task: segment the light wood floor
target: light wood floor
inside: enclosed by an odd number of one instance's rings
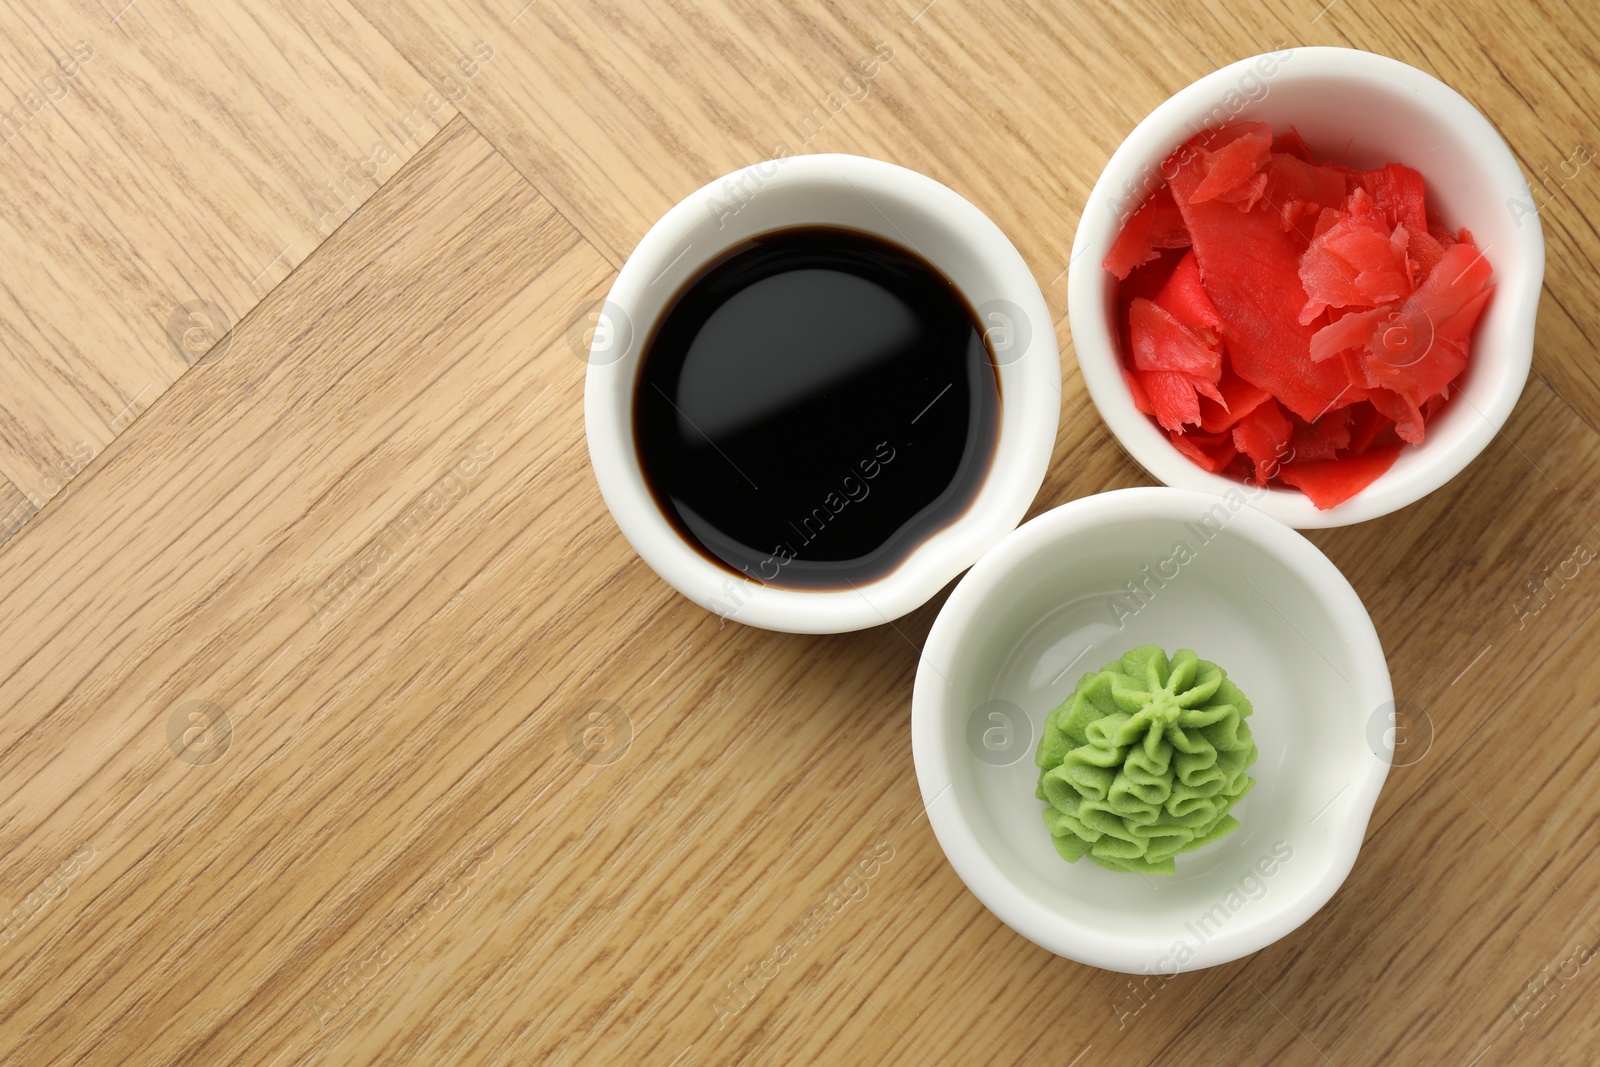
[[[1579,552],[1600,552],[1600,173],[1566,161],[1600,148],[1600,14],[1579,0],[1038,3],[502,0],[6,0],[0,20],[0,1060],[6,1063],[923,1064],[1592,1064],[1600,1060],[1600,770],[1600,570],[1588,566],[1540,602],[1527,589]],[[926,171],[975,202],[1013,236],[1058,315],[1066,402],[1054,464],[1035,509],[1147,479],[1108,437],[1079,380],[1065,323],[1065,269],[1080,207],[1111,150],[1163,98],[1216,66],[1284,44],[1352,44],[1415,63],[1461,90],[1502,130],[1542,198],[1549,263],[1533,377],[1505,431],[1470,470],[1420,505],[1363,526],[1313,535],[1365,598],[1389,655],[1402,708],[1432,745],[1390,776],[1356,869],[1332,903],[1296,933],[1255,956],[1146,990],[1038,950],[986,913],[945,863],[920,807],[907,731],[913,672],[937,602],[891,628],[819,639],[727,626],[668,590],[634,555],[605,511],[586,461],[576,336],[639,236],[674,201],[723,172],[786,149],[864,153]],[[865,861],[865,888],[772,975],[772,948]]]

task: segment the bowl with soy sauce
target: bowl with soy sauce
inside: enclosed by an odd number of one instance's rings
[[[591,461],[606,505],[636,552],[667,583],[711,612],[747,625],[799,633],[845,632],[888,623],[923,604],[1019,524],[1041,485],[1055,443],[1061,399],[1059,354],[1051,318],[1036,281],[1012,243],[978,208],[934,179],[882,161],[829,153],[770,160],[727,175],[680,202],[648,231],[622,269],[599,314],[588,358],[584,415]]]

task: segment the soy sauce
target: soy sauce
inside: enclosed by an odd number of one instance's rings
[[[977,314],[953,283],[917,253],[863,231],[821,226],[775,230],[732,248],[697,272],[669,302],[644,349],[634,400],[635,441],[645,478],[662,512],[687,540],[715,562],[765,585],[800,589],[848,588],[886,576],[931,535],[960,517],[975,499],[996,448],[1000,416],[999,378]]]

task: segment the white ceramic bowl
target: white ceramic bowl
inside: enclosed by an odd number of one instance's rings
[[[1264,947],[1301,925],[1331,897],[1351,869],[1393,754],[1393,695],[1383,652],[1364,606],[1338,569],[1302,535],[1246,505],[1246,489],[1224,497],[1177,489],[1139,487],[1079,499],[1036,517],[1008,536],[969,571],[943,606],[926,643],[915,681],[911,729],[918,782],[936,837],[960,877],[992,912],[1019,933],[1052,952],[1108,970],[1167,975],[1223,963]],[[1043,821],[1034,754],[1047,714],[1071,694],[1080,677],[1149,642],[1172,653],[1184,646],[1221,665],[1254,705],[1249,724],[1261,755],[1250,772],[1258,784],[1233,810],[1242,826],[1217,842],[1178,856],[1173,877],[1112,872],[1083,859],[1070,865],[1057,855]],[[1125,581],[1145,590],[1135,601]],[[1192,559],[1174,549],[1186,542]]]
[[[591,460],[606,504],[629,542],[652,569],[685,596],[728,618],[759,627],[794,632],[841,632],[883,624],[923,604],[1020,522],[1042,482],[1056,438],[1061,400],[1059,354],[1051,318],[1036,282],[1018,252],[996,225],[964,198],[927,176],[884,162],[846,154],[793,156],[747,167],[705,187],[678,204],[650,229],[624,265],[609,295],[591,348],[585,393],[585,419]],[[926,540],[897,569],[876,582],[843,591],[804,591],[760,585],[712,562],[680,537],[656,505],[645,483],[635,448],[631,411],[642,349],[667,302],[704,263],[735,244],[774,229],[807,224],[850,226],[911,248],[942,271],[965,295],[986,325],[1000,373],[1001,427],[988,478],[964,515]]]
[[[1236,482],[1203,470],[1177,451],[1154,423],[1136,409],[1118,368],[1117,333],[1113,322],[1115,279],[1100,266],[1126,212],[1143,201],[1147,183],[1174,149],[1204,128],[1231,121],[1266,121],[1278,132],[1293,124],[1321,158],[1363,168],[1396,161],[1417,169],[1426,180],[1429,207],[1453,228],[1467,227],[1492,264],[1497,289],[1475,332],[1470,365],[1458,384],[1462,395],[1429,425],[1423,445],[1405,450],[1391,469],[1355,497],[1334,509],[1319,511],[1298,491],[1273,489],[1254,506],[1299,529],[1340,526],[1381,516],[1412,503],[1446,483],[1475,458],[1500,430],[1520,395],[1530,369],[1537,307],[1544,269],[1544,240],[1532,197],[1515,159],[1495,128],[1461,95],[1428,74],[1391,58],[1346,48],[1308,47],[1267,54],[1223,67],[1175,94],[1140,123],[1112,156],[1086,204],[1074,242],[1068,286],[1069,324],[1076,354],[1091,397],[1112,431],[1136,461],[1166,485],[1222,492]]]

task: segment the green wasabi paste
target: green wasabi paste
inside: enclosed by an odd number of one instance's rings
[[[1246,721],[1252,705],[1219,667],[1182,648],[1170,660],[1160,647],[1147,644],[1079,680],[1074,693],[1048,716],[1035,758],[1040,771],[1036,796],[1051,805],[1042,813],[1058,853],[1071,863],[1084,856],[1109,870],[1174,874],[1174,856],[1217,840],[1239,826],[1229,809],[1256,783],[1246,772],[1259,755]]]

